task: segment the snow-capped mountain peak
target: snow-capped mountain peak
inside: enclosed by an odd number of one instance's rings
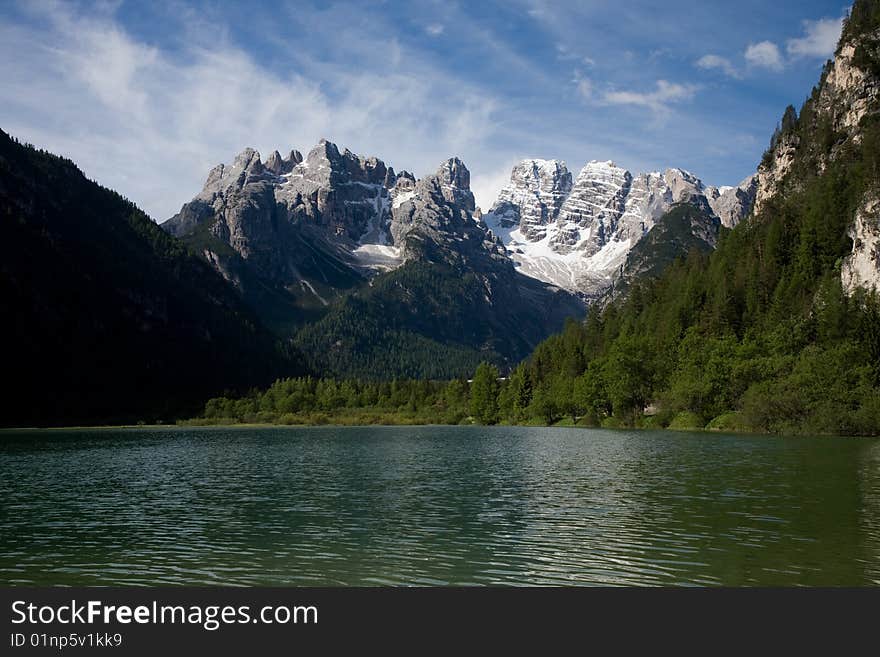
[[[708,187],[692,172],[676,168],[635,175],[611,161],[590,161],[582,168],[573,183],[565,164],[559,161],[529,159],[515,166],[511,178],[484,219],[487,225],[503,242],[523,273],[570,290],[593,296],[601,294],[611,283],[630,250],[672,206],[678,203],[703,200],[724,226],[733,226],[749,212],[754,194],[754,181],[751,177],[737,187],[718,188]]]

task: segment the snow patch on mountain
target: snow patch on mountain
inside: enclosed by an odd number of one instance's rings
[[[590,297],[599,295],[610,285],[624,263],[630,250],[675,203],[704,200],[725,226],[733,226],[748,213],[754,198],[754,176],[737,187],[707,187],[692,173],[678,168],[634,175],[610,161],[590,161],[581,170],[573,183],[564,162],[553,160],[525,160],[513,168],[509,184],[502,189],[496,202],[482,219],[505,246],[522,273]]]

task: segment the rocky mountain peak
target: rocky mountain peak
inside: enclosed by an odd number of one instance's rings
[[[304,162],[296,167],[298,173],[307,179],[317,184],[334,186],[354,182],[375,185],[384,185],[387,170],[385,164],[380,160],[374,157],[363,157],[356,155],[346,148],[341,152],[335,144],[325,139],[321,139],[318,144],[309,153]]]
[[[247,169],[261,163],[260,153],[252,148],[248,147],[236,156],[232,166]]]
[[[427,176],[416,185],[418,191],[419,185],[430,194],[438,190],[443,198],[448,202],[460,206],[471,213],[475,208],[475,200],[470,188],[470,172],[462,161],[457,156],[444,161],[433,175]]]
[[[721,190],[706,187],[694,173],[678,168],[635,175],[611,161],[591,160],[584,165],[573,182],[565,164],[555,160],[525,160],[513,168],[510,180],[484,219],[493,232],[501,236],[509,252],[524,273],[573,291],[595,297],[608,287],[631,249],[674,204],[687,203],[706,208],[706,215],[732,226],[750,211],[754,183],[749,178],[739,187]]]
[[[470,172],[459,158],[446,159],[434,173],[418,180],[408,171],[397,173],[377,158],[360,156],[323,138],[304,158],[295,150],[284,160],[276,150],[262,163],[256,150],[247,149],[230,165],[221,165],[212,170],[208,188],[162,226],[181,238],[194,233],[202,224],[217,243],[206,257],[227,273],[236,268],[218,254],[228,246],[265,280],[275,285],[302,287],[306,279],[317,291],[321,277],[303,278],[305,270],[323,270],[328,278],[346,270],[355,277],[395,268],[410,259],[461,263],[465,260],[483,271],[499,266],[513,268],[500,242],[474,214],[477,205],[470,187]],[[322,304],[327,299],[313,291]]]
[[[696,176],[690,172],[679,168],[667,168],[663,174],[663,178],[671,193],[675,202],[680,202],[679,199],[683,199],[690,198],[696,192],[702,192],[704,188],[702,181]]]
[[[572,188],[572,176],[565,163],[558,160],[530,159],[521,162],[514,167],[511,173],[510,181],[500,192],[498,198],[488,212],[496,218],[499,229],[517,228],[531,239],[541,239],[546,233],[545,226],[557,216],[562,205]]]
[[[246,148],[235,157],[231,165],[219,164],[210,171],[203,189],[197,198],[210,203],[218,196],[224,194],[233,189],[239,190],[249,183],[258,181],[264,178],[267,170],[261,160],[259,152],[252,148]]]
[[[266,169],[277,175],[282,174],[284,162],[279,152],[276,150],[270,154],[265,163]]]
[[[437,170],[434,175],[443,185],[447,185],[462,190],[469,190],[470,182],[470,172],[461,160],[457,156],[444,161]]]
[[[706,187],[705,195],[713,213],[720,219],[722,227],[732,228],[748,215],[754,204],[757,185],[757,174],[752,174],[745,179],[735,187]]]
[[[503,245],[481,220],[481,215],[476,215],[476,204],[470,188],[470,174],[464,163],[459,158],[449,158],[434,173],[414,182],[411,175],[402,172],[398,177],[393,195],[392,214],[390,229],[394,244],[402,249],[403,260],[427,260],[432,262],[463,263],[475,271],[503,270],[512,273],[512,263],[507,256]]]

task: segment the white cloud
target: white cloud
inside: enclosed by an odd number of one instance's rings
[[[561,61],[572,61],[577,60],[582,64],[589,67],[595,66],[595,60],[591,57],[582,55],[572,50],[563,44],[556,44],[557,59]]]
[[[551,15],[551,12],[545,4],[539,0],[535,0],[527,10],[527,14],[532,18],[536,20],[543,20],[547,18]]]
[[[603,101],[608,104],[619,105],[630,105],[646,107],[660,114],[668,113],[670,109],[669,104],[690,100],[696,94],[696,87],[692,85],[686,85],[669,82],[665,80],[657,80],[655,91],[647,92],[617,91],[607,91],[603,96]]]
[[[0,125],[12,135],[73,159],[89,177],[126,195],[160,221],[171,216],[200,190],[209,169],[220,162],[228,162],[247,145],[257,148],[265,156],[275,148],[309,150],[322,135],[361,154],[381,156],[390,165],[422,175],[453,154],[495,167],[502,155],[484,155],[495,132],[497,103],[490,95],[430,67],[405,52],[389,70],[358,67],[353,69],[313,62],[293,68],[311,74],[271,72],[245,52],[222,40],[209,45],[187,42],[184,51],[172,55],[135,39],[108,16],[84,18],[65,5],[56,5],[38,16],[45,24],[35,28],[0,23],[0,77],[4,82],[4,102],[0,104]],[[400,52],[401,44],[391,41],[378,50]],[[366,51],[375,52],[378,43],[362,44]]]
[[[434,23],[426,26],[425,31],[428,35],[436,37],[442,35],[445,30],[445,25],[438,23]]]
[[[484,212],[488,212],[491,207],[497,198],[501,190],[510,180],[512,170],[523,158],[511,159],[496,169],[487,173],[472,174],[471,181],[471,187],[475,197],[476,203]]]
[[[578,79],[576,87],[579,94],[585,99],[591,99],[593,90],[592,83],[588,78],[583,78],[579,80]]]
[[[786,42],[786,50],[791,57],[810,57],[827,58],[833,55],[840,37],[844,18],[826,18],[814,21],[803,20],[804,36],[796,39],[791,39]]]
[[[783,60],[781,54],[777,45],[769,41],[762,41],[762,42],[750,44],[747,48],[744,54],[746,60],[749,65],[754,67],[765,68],[777,72],[783,70],[784,66]]]
[[[591,80],[583,75],[580,70],[575,70],[573,74],[572,83],[574,84],[578,94],[585,100],[591,100],[593,97],[593,84]]]
[[[734,65],[726,58],[712,54],[707,54],[699,59],[695,64],[698,68],[709,70],[717,69],[721,71],[729,77],[739,79],[741,75]]]
[[[803,20],[804,36],[786,40],[786,51],[789,57],[789,62],[785,61],[779,47],[771,41],[765,41],[749,44],[744,53],[745,60],[750,67],[767,69],[776,72],[782,71],[791,60],[806,57],[815,57],[824,58],[832,56],[839,40],[844,18],[825,18],[815,21]],[[713,54],[707,54],[696,61],[696,67],[707,70],[719,70],[731,78],[742,78],[742,73],[729,59]]]

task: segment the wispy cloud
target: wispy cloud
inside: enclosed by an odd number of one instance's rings
[[[425,32],[430,36],[436,37],[442,35],[445,30],[445,26],[440,23],[433,23],[425,26]]]
[[[804,34],[801,38],[789,39],[786,43],[786,50],[791,57],[808,57],[827,58],[833,55],[840,37],[844,19],[840,18],[825,18],[813,21],[807,20],[803,21]]]
[[[362,3],[346,0],[323,3],[288,0],[244,5],[233,0],[170,0],[159,3],[120,3],[115,0],[0,0],[0,126],[19,137],[75,159],[89,175],[131,197],[159,220],[172,214],[201,187],[208,169],[246,147],[307,150],[321,135],[364,155],[381,156],[388,164],[423,175],[454,154],[468,164],[481,206],[491,204],[491,188],[507,176],[514,157],[563,158],[575,166],[589,159],[613,159],[635,171],[682,165],[716,182],[734,183],[752,170],[781,107],[801,96],[818,75],[818,58],[832,46],[830,18],[801,23],[798,18],[827,16],[827,3],[808,0],[796,9],[763,4],[760,11],[739,11],[728,4],[666,0],[665,12],[676,20],[659,20],[650,0],[615,4],[566,0],[488,0],[478,3],[428,1]],[[781,65],[788,74],[724,97],[699,90],[725,80],[767,77]],[[711,149],[754,130],[757,140],[720,158]],[[745,58],[746,44],[760,47]],[[775,49],[768,57],[759,41]]]
[[[324,64],[318,82],[300,73],[280,74],[265,68],[249,53],[223,42],[214,47],[194,44],[174,57],[133,37],[110,16],[84,17],[64,4],[38,15],[42,27],[0,25],[0,77],[4,82],[6,99],[0,108],[0,122],[11,134],[74,158],[89,176],[121,191],[147,209],[159,221],[170,216],[199,190],[209,169],[219,162],[228,161],[247,145],[258,148],[264,155],[275,148],[309,149],[323,135],[364,154],[377,154],[396,167],[413,170],[420,175],[432,170],[445,158],[457,153],[466,159],[481,150],[494,133],[496,100],[484,92],[404,54],[389,71],[340,69]],[[394,43],[380,44],[386,54],[395,50]]]
[[[777,72],[782,71],[784,67],[783,58],[777,45],[770,41],[763,41],[761,42],[749,44],[745,51],[744,56],[747,63],[753,67],[762,68]]]
[[[575,70],[573,76],[572,81],[575,86],[577,92],[583,100],[593,100],[593,84],[591,79],[584,76],[580,70]]]
[[[719,70],[729,77],[736,79],[742,78],[741,74],[729,59],[715,54],[707,54],[696,61],[695,65],[699,68],[706,70]]]
[[[784,57],[778,45],[772,41],[767,40],[749,44],[743,54],[743,60],[750,69],[762,69],[774,72],[780,72],[797,60],[803,58],[826,58],[832,56],[840,37],[843,21],[842,17],[802,21],[803,36],[786,40],[786,53],[788,57]],[[730,78],[739,79],[744,78],[744,71],[727,58],[716,54],[706,54],[694,63],[699,69],[720,71]]]
[[[572,50],[563,44],[556,44],[557,59],[561,61],[578,61],[583,65],[591,67],[595,66],[596,63],[594,59],[588,56],[582,55]]]
[[[657,80],[655,90],[648,92],[622,91],[606,91],[601,98],[605,103],[615,105],[629,105],[645,107],[661,115],[668,113],[670,109],[670,105],[692,99],[697,91],[696,85],[674,83],[664,80]]]

